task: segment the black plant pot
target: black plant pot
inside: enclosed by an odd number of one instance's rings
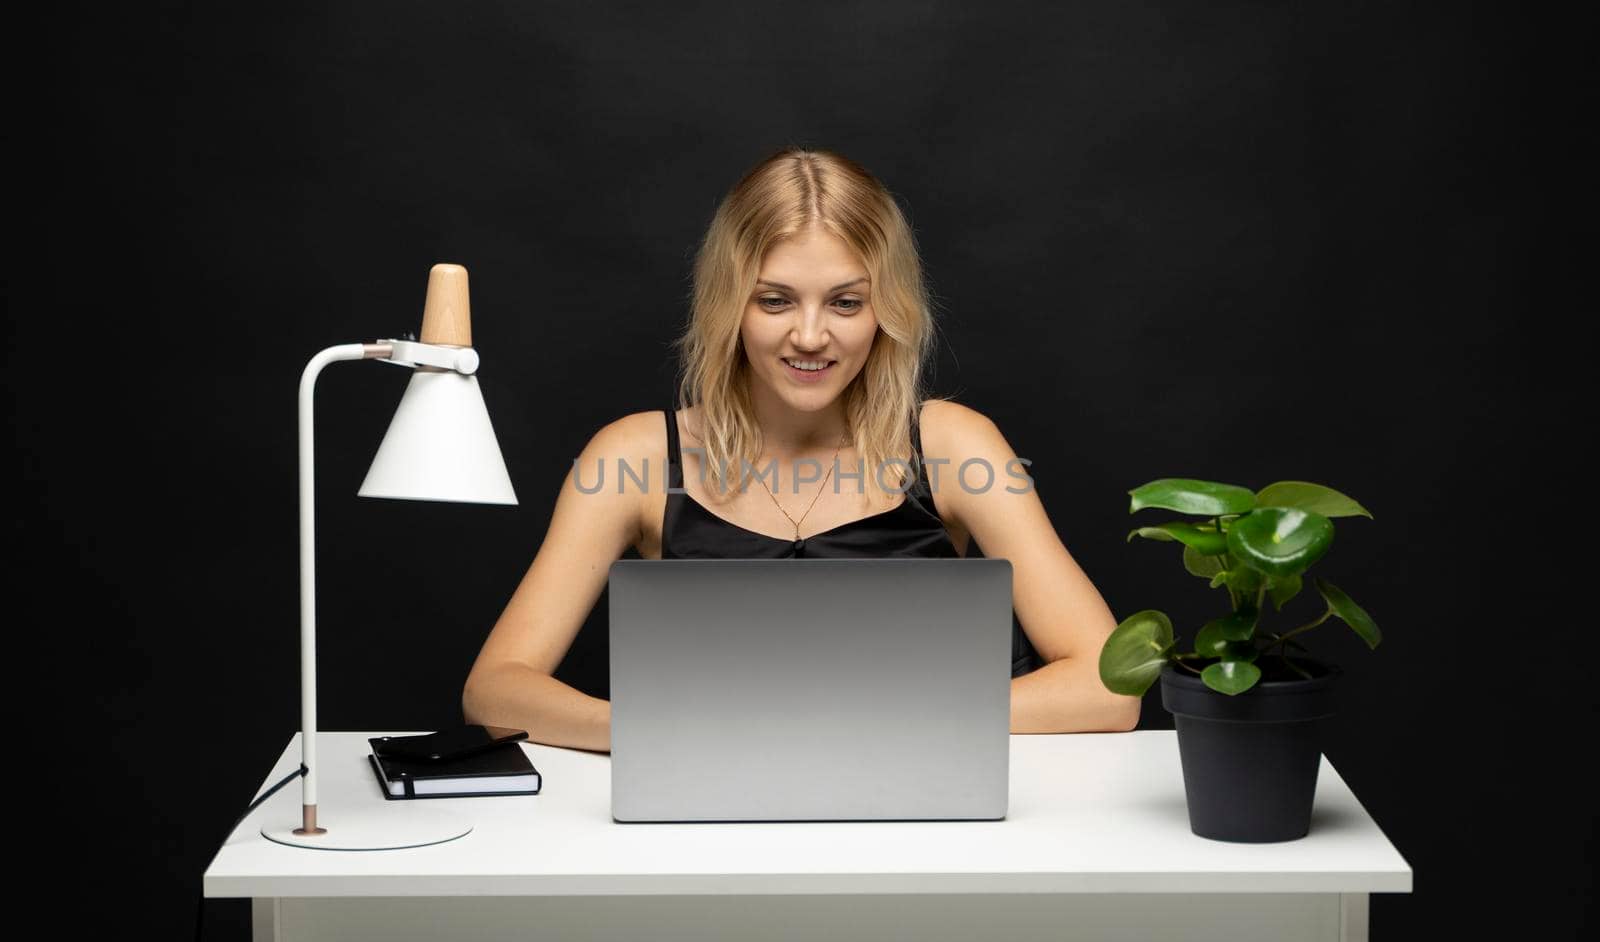
[[[1174,715],[1191,829],[1196,835],[1215,840],[1252,843],[1279,842],[1303,838],[1308,832],[1321,754],[1321,720],[1334,714],[1334,684],[1342,672],[1337,666],[1297,660],[1313,679],[1263,680],[1244,693],[1231,696],[1213,691],[1195,674],[1169,663],[1160,674],[1163,706]]]

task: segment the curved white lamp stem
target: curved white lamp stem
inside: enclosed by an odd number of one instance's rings
[[[387,344],[346,344],[325,349],[312,358],[301,376],[298,401],[301,622],[301,688],[302,762],[307,771],[303,779],[303,824],[295,834],[326,833],[317,824],[317,779],[319,767],[316,755],[317,716],[316,709],[316,609],[315,600],[314,463],[313,394],[316,381],[323,368],[331,362],[389,356],[393,348]]]

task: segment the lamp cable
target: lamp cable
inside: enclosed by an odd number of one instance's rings
[[[266,800],[294,780],[308,774],[309,768],[302,763],[297,770],[270,788],[257,798],[239,817],[229,829],[230,836],[243,821],[247,817]],[[196,920],[195,937],[196,942],[202,942],[205,898],[202,888],[198,903]]]

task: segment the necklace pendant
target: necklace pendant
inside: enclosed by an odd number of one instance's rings
[[[806,540],[802,538],[797,538],[794,542],[794,549],[796,557],[803,557],[804,555]]]

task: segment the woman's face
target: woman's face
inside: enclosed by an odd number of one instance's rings
[[[865,267],[842,240],[819,228],[811,228],[772,247],[764,259],[742,321],[741,335],[754,380],[765,384],[790,406],[801,411],[817,411],[832,403],[864,367],[878,329],[871,302],[871,287]]]

